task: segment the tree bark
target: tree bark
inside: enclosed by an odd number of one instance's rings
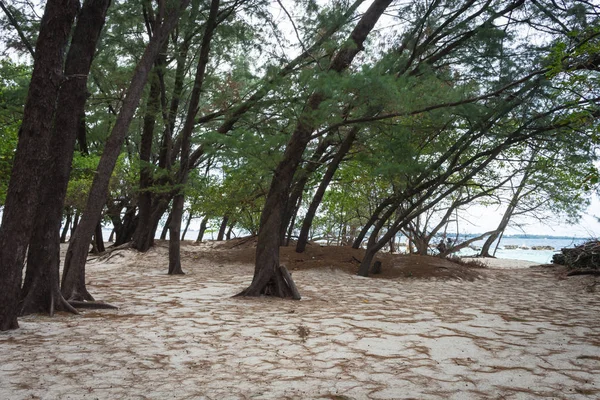
[[[66,239],[70,228],[73,216],[72,210],[68,209],[67,212],[66,217],[65,224],[62,230],[60,238],[60,243],[66,243]]]
[[[169,233],[170,237],[169,242],[169,264],[168,275],[177,275],[184,274],[181,266],[180,249],[180,244],[181,238],[180,233],[181,221],[183,213],[184,203],[184,194],[178,194],[174,199],[171,214],[171,220],[169,226]]]
[[[164,226],[163,227],[160,237],[160,240],[166,240],[167,233],[169,232],[169,228],[171,224],[172,216],[172,210],[171,210],[168,215]]]
[[[297,124],[287,145],[282,159],[275,171],[261,217],[256,253],[255,270],[252,282],[248,288],[242,291],[239,295],[246,296],[259,296],[263,294],[273,294],[279,297],[294,297],[290,286],[281,285],[286,281],[281,277],[279,258],[279,250],[282,228],[282,223],[293,177],[308,143],[315,128],[316,122],[309,115],[317,109],[326,98],[323,93],[317,91],[310,95],[304,112],[299,116]],[[392,0],[375,0],[363,15],[350,35],[350,39],[334,57],[329,67],[329,71],[340,73],[348,68],[356,55],[362,50],[364,41]]]
[[[73,223],[71,227],[70,234],[70,238],[72,237],[79,223],[80,215],[79,210],[76,210],[73,219]],[[70,239],[69,240],[70,242]]]
[[[19,303],[22,277],[22,270],[29,242],[32,236],[35,218],[41,197],[39,189],[44,176],[53,120],[58,92],[63,78],[62,69],[65,53],[65,49],[74,19],[79,8],[79,2],[71,0],[48,0],[40,26],[33,72],[26,102],[16,151],[0,229],[0,302],[0,331],[18,328]],[[56,234],[58,243],[58,227]]]
[[[201,223],[197,239],[196,240],[197,243],[199,243],[203,241],[203,239],[205,232],[207,228],[208,216],[206,216],[202,219]]]
[[[180,262],[180,233],[184,204],[184,197],[183,188],[186,184],[190,166],[189,160],[191,145],[191,138],[194,127],[196,123],[196,116],[198,112],[200,96],[204,80],[206,70],[209,60],[210,46],[215,30],[218,24],[218,15],[220,0],[212,0],[208,18],[205,24],[205,29],[200,48],[200,52],[195,77],[194,85],[191,96],[185,123],[181,133],[181,150],[180,167],[178,175],[177,184],[181,186],[173,201],[172,220],[171,219],[169,254],[169,274],[182,274]]]
[[[224,214],[218,233],[216,241],[223,241],[225,237],[225,233],[226,231],[229,218],[229,216],[225,215]]]
[[[80,292],[85,289],[85,266],[88,250],[88,245],[96,225],[100,219],[101,213],[107,197],[110,178],[135,111],[140,99],[151,68],[158,54],[169,34],[176,24],[180,14],[187,6],[190,0],[181,0],[178,7],[167,16],[162,24],[156,28],[135,70],[121,109],[111,133],[107,140],[91,187],[83,217],[70,243],[66,258],[62,281],[62,289],[64,297],[75,300],[80,296]]]
[[[96,227],[94,235],[94,239],[96,248],[99,254],[105,251],[105,249],[102,230],[102,226],[101,222],[99,222]]]
[[[226,233],[226,240],[231,240],[231,236],[233,228],[235,227],[236,221],[234,220],[229,226]]]
[[[182,241],[184,240],[192,220],[193,216],[191,212],[191,210],[188,215],[188,217],[186,221],[186,224],[183,231],[181,235],[181,239]]]
[[[142,133],[140,145],[140,169],[138,203],[138,226],[135,233],[132,247],[143,252],[147,251],[151,246],[153,242],[154,235],[152,235],[152,199],[161,195],[153,195],[149,189],[152,185],[152,168],[150,164],[152,153],[152,146],[156,121],[156,116],[160,109],[160,97],[161,93],[158,72],[159,69],[164,68],[165,60],[165,56],[159,55],[151,77],[150,89],[146,105],[146,112],[143,120]]]

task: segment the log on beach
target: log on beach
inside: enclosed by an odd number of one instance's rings
[[[596,270],[600,270],[600,241],[594,240],[572,248],[565,248],[561,249],[561,253],[553,256],[553,263],[564,265],[570,268],[577,269]]]

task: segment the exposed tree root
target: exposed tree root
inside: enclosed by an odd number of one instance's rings
[[[124,249],[132,248],[132,243],[134,242],[128,242],[118,246],[109,247],[106,251],[98,254],[95,254],[96,257],[90,257],[89,256],[88,261],[96,260],[100,261],[104,261],[108,260],[114,256],[116,255],[123,256],[119,253],[117,253],[113,254],[113,252]]]
[[[272,296],[282,298],[290,298],[294,300],[300,300],[301,296],[289,272],[285,266],[282,265],[275,268],[267,279],[255,278],[249,287],[233,297],[240,297],[245,296],[249,297]]]
[[[256,240],[257,236],[255,235],[250,235],[252,236],[247,236],[249,237],[239,239],[232,247],[233,248],[234,248],[249,242],[253,240]]]
[[[86,309],[119,309],[119,307],[106,303],[98,301],[85,301],[73,300],[69,300],[68,302],[72,307]]]
[[[568,273],[567,272],[567,276],[585,275],[600,276],[600,270],[590,269],[584,269],[582,270],[575,270]]]

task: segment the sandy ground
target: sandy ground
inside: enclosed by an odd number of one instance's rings
[[[186,246],[183,265],[186,276],[167,276],[166,248],[158,247],[142,255],[126,249],[88,263],[88,288],[96,297],[119,306],[120,310],[84,311],[80,315],[28,316],[20,319],[21,330],[0,334],[0,399],[543,399],[600,399],[600,283],[585,275],[566,279],[551,268],[477,269],[478,279],[394,277],[385,279],[361,278],[341,268],[290,268],[304,299],[297,301],[262,298],[231,298],[251,281],[253,269],[249,262],[232,262],[230,253],[205,247]]]

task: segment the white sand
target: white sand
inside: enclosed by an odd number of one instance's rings
[[[463,257],[462,259],[466,261],[473,261],[480,262],[484,264],[488,267],[494,269],[517,269],[528,268],[533,267],[539,265],[539,263],[525,260],[508,259],[485,257]]]
[[[54,317],[30,316],[20,319],[21,329],[0,334],[0,399],[429,399],[600,399],[600,289],[589,276],[560,280],[543,269],[481,270],[486,279],[470,282],[423,280],[386,280],[362,278],[331,270],[296,271],[294,277],[304,298],[298,302],[265,298],[247,299],[231,298],[251,281],[252,265],[224,265],[189,256],[184,264],[185,276],[168,277],[165,249],[153,249],[144,255],[125,250],[108,260],[92,262],[88,267],[89,288],[97,297],[122,307],[117,311],[85,311],[79,316],[63,314]]]

